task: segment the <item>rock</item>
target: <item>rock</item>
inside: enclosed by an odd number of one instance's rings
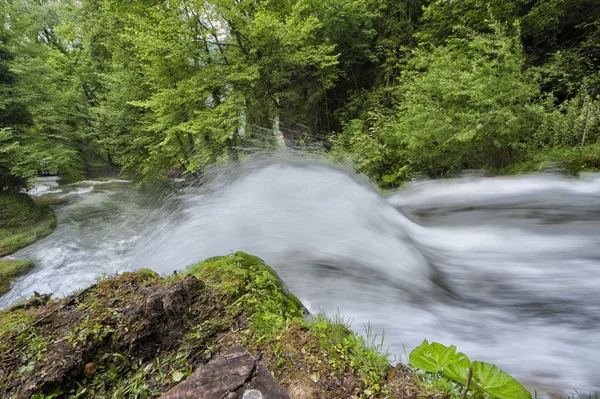
[[[0,259],[0,296],[10,291],[10,284],[12,280],[19,276],[26,274],[30,270],[34,268],[34,263],[30,261],[26,260],[18,260]]]
[[[246,388],[252,388],[244,392],[243,399],[258,399],[291,398],[273,377],[264,364],[259,364],[258,369],[254,377],[246,386]],[[252,396],[250,391],[255,390],[262,394],[262,396]]]
[[[225,398],[232,399],[291,399],[263,364],[259,363],[251,354],[238,344],[200,369],[196,371],[183,382],[179,384],[162,396],[162,399],[190,399],[194,398],[215,399],[221,399]]]
[[[97,367],[95,363],[91,362],[89,363],[87,363],[84,367],[84,373],[87,377],[88,376],[94,373],[97,369]]]

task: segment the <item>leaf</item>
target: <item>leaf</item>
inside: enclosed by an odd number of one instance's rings
[[[460,383],[466,386],[466,381],[468,377],[468,369],[469,365],[465,366],[464,363],[454,363],[445,367],[442,371],[443,375],[448,378],[452,380]]]
[[[184,378],[185,374],[179,371],[175,371],[172,375],[172,378],[174,382],[179,382]]]
[[[397,180],[397,175],[393,174],[383,174],[381,178],[383,182],[388,183],[392,183]]]
[[[531,399],[532,397],[530,393],[517,381],[507,373],[501,370],[496,366],[488,363],[476,361],[471,364],[473,371],[473,382],[482,390],[488,393],[498,399]]]
[[[457,354],[455,345],[448,347],[444,345],[436,342],[430,343],[425,339],[422,344],[415,348],[409,355],[409,360],[411,365],[422,370],[433,373],[442,372],[451,365],[455,365],[459,368],[463,368],[466,370],[469,366],[470,362],[467,356],[459,351]],[[450,375],[459,374],[453,367]]]

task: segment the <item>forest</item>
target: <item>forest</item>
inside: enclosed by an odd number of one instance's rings
[[[557,169],[571,173],[600,168],[600,2],[594,0],[189,0],[1,0],[0,13],[0,189],[19,190],[41,171],[51,171],[76,181],[89,166],[113,165],[143,181],[166,178],[170,170],[199,175],[210,166],[240,161],[247,153],[276,146],[280,130],[285,141],[320,149],[332,158],[350,161],[356,169],[387,188],[419,176],[446,177],[468,170],[484,170],[491,175]]]

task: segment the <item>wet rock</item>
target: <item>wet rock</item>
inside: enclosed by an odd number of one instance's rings
[[[162,399],[190,399],[194,398],[217,399],[291,399],[290,397],[273,377],[266,367],[258,361],[240,345],[237,345],[195,372],[183,382],[179,384],[162,396]]]

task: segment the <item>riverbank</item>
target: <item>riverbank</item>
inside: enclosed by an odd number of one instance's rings
[[[35,202],[29,195],[20,193],[3,193],[0,197],[0,257],[9,255],[24,247],[29,245],[50,234],[56,226],[56,219],[53,211],[47,204]],[[19,276],[25,274],[34,267],[33,262],[28,261],[0,259],[0,296],[4,294],[10,290],[10,282]]]
[[[239,343],[271,372],[276,381],[292,398],[317,398],[386,397],[391,398],[444,397],[431,391],[405,366],[391,367],[380,347],[350,331],[340,319],[330,320],[320,316],[307,319],[303,305],[290,293],[274,271],[258,258],[239,252],[225,257],[212,258],[191,267],[183,274],[174,274],[164,279],[148,269],[107,278],[88,288],[63,299],[56,300],[43,296],[37,296],[0,313],[0,397],[29,397],[37,393],[46,398],[74,395],[78,397],[159,397]]]

